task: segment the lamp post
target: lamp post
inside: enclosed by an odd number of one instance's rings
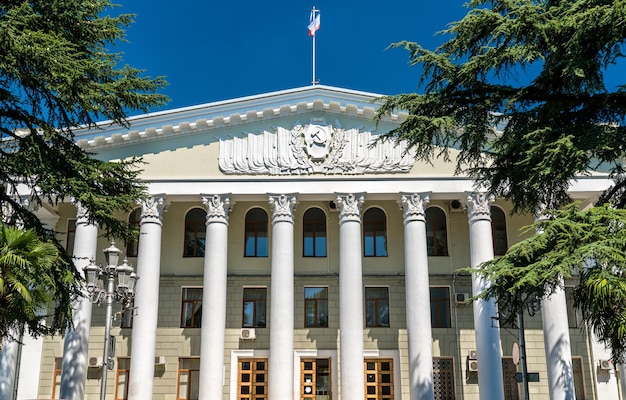
[[[127,309],[131,306],[134,295],[134,287],[138,277],[131,266],[129,266],[125,258],[123,264],[118,266],[121,250],[115,246],[115,242],[111,242],[111,246],[107,248],[103,251],[106,259],[106,265],[103,267],[96,265],[93,261],[87,266],[84,269],[87,285],[86,285],[90,301],[95,304],[101,305],[106,304],[106,314],[102,372],[102,378],[100,396],[100,400],[105,400],[106,394],[107,373],[109,369],[114,369],[113,359],[113,355],[109,354],[112,348],[111,346],[112,306],[114,302],[122,304],[123,309]]]

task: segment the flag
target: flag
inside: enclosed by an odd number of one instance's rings
[[[312,10],[310,16],[310,22],[308,26],[308,32],[309,36],[314,36],[316,32],[320,27],[320,15],[319,10]]]

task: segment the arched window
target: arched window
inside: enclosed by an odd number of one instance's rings
[[[326,232],[326,214],[319,208],[309,208],[304,214],[303,219],[303,257],[326,257],[327,253],[326,252],[327,239]]]
[[[139,233],[141,213],[141,208],[137,208],[130,213],[128,223],[129,221],[129,227],[137,234],[136,238],[129,241],[126,247],[126,257],[137,257],[138,255],[139,237]]]
[[[184,257],[203,257],[205,253],[206,235],[206,211],[200,208],[195,208],[187,212],[185,219],[185,240]]]
[[[428,256],[448,256],[447,229],[446,216],[443,210],[437,207],[430,207],[425,210],[426,224],[427,248]]]
[[[508,248],[507,232],[506,225],[506,219],[504,211],[500,208],[495,206],[490,207],[491,213],[491,219],[492,233],[494,256],[500,256],[505,254]]]
[[[365,257],[383,257],[387,256],[386,235],[386,215],[380,208],[374,207],[369,209],[364,213],[363,220],[364,253]]]
[[[268,216],[265,210],[258,208],[253,208],[247,212],[245,219],[245,257],[268,257]]]

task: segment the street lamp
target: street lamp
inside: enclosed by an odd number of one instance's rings
[[[109,369],[113,370],[114,366],[113,359],[113,354],[109,354],[110,349],[114,350],[111,346],[112,338],[110,334],[112,323],[112,306],[114,302],[122,304],[122,308],[125,310],[131,306],[135,294],[134,287],[138,277],[131,266],[129,266],[125,258],[123,264],[118,266],[121,250],[115,246],[115,242],[111,242],[111,246],[107,248],[103,251],[106,259],[106,265],[103,267],[96,265],[93,260],[84,270],[87,283],[86,286],[90,301],[95,304],[101,305],[106,304],[106,310],[105,331],[100,399],[105,400],[106,394],[107,373]],[[107,287],[103,287],[105,282]]]

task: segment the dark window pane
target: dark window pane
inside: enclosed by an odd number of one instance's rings
[[[437,207],[431,207],[425,210],[426,224],[427,246],[428,256],[448,256],[447,234],[446,216],[443,210]]]
[[[303,217],[303,257],[326,257],[326,214],[320,209],[315,207],[307,210]]]
[[[433,328],[447,328],[451,327],[450,292],[448,287],[431,287],[430,290],[431,314],[431,324]]]
[[[253,208],[247,212],[245,220],[245,256],[250,257],[266,257],[268,254],[268,242],[267,238],[268,228],[268,217],[266,211],[260,208]]]
[[[383,211],[379,208],[374,207],[367,210],[364,215],[363,220],[364,254],[367,257],[382,257],[387,256],[386,239],[386,216]]]
[[[506,225],[506,219],[505,214],[501,208],[493,206],[489,209],[491,210],[492,237],[493,241],[494,255],[496,256],[500,256],[505,254],[508,248],[508,243]]]

